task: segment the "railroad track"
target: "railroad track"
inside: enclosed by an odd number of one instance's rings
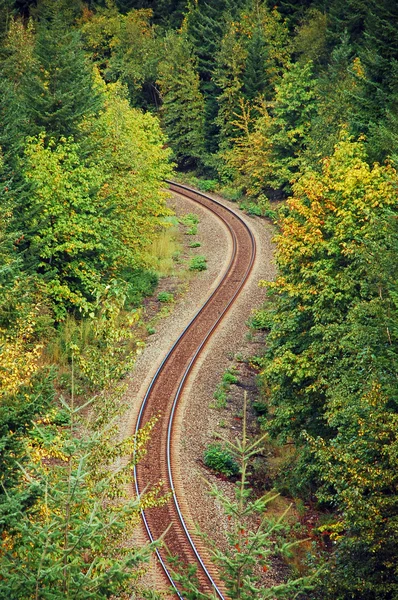
[[[171,499],[165,506],[148,510],[142,513],[144,524],[150,540],[157,540],[170,525],[164,540],[168,550],[171,554],[180,558],[182,564],[195,564],[197,568],[197,575],[202,592],[213,593],[222,600],[224,599],[223,591],[217,583],[217,576],[212,565],[206,564],[202,557],[205,553],[199,540],[189,531],[180,508],[178,496],[178,481],[174,478],[173,463],[176,450],[173,444],[174,426],[174,418],[178,401],[190,372],[201,352],[243,287],[251,271],[255,260],[256,246],[253,234],[241,218],[233,211],[206,195],[174,182],[167,181],[171,190],[189,198],[211,211],[224,223],[230,234],[232,242],[232,255],[228,266],[219,284],[182,333],[164,359],[151,382],[142,403],[136,425],[136,431],[156,415],[161,414],[161,418],[154,428],[146,456],[135,468],[135,482],[137,494],[141,493],[149,486],[156,485],[160,480],[164,482],[164,492],[171,492]],[[178,597],[183,600],[183,594],[178,588],[169,569],[167,554],[164,550],[158,550],[157,555],[166,577]]]

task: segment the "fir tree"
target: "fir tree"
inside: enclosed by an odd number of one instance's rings
[[[58,139],[62,136],[79,138],[79,126],[84,117],[97,114],[103,102],[95,87],[92,70],[86,59],[81,45],[79,33],[65,27],[61,14],[57,13],[56,5],[47,10],[39,22],[34,53],[34,68],[26,74],[21,88],[25,98],[27,114],[30,122],[30,134],[34,135],[44,131],[50,137]]]
[[[267,51],[264,33],[261,27],[257,25],[247,45],[247,55],[243,80],[245,97],[252,102],[257,96],[263,94],[269,84],[266,70],[267,56]]]
[[[177,34],[169,34],[164,41],[164,54],[159,66],[159,77],[158,81],[163,102],[162,109],[162,120],[177,162],[183,168],[198,166],[204,158],[204,104],[203,97],[200,91],[199,77],[196,71],[196,62],[193,56],[192,49],[185,36]]]

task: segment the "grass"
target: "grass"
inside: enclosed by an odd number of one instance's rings
[[[181,218],[180,221],[183,224],[187,226],[197,225],[199,222],[199,216],[194,213],[188,213],[188,214]]]
[[[179,240],[179,234],[177,225],[174,224],[161,230],[158,235],[149,248],[146,257],[148,262],[160,277],[172,275],[175,269],[175,265],[182,250],[182,246]]]
[[[216,388],[215,393],[214,391],[213,397],[215,401],[209,406],[212,408],[219,410],[226,408],[227,404],[227,392],[224,388],[222,384],[219,384]]]
[[[213,395],[214,402],[210,404],[210,408],[221,410],[227,407],[227,398],[231,385],[238,384],[238,378],[236,374],[236,370],[234,367],[230,367],[224,372],[222,376],[221,381],[217,386],[215,391]]]

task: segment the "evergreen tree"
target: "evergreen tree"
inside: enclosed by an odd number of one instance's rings
[[[152,10],[144,9],[131,11],[125,15],[120,14],[112,3],[106,7],[98,10],[94,13],[87,10],[80,21],[85,48],[95,57],[96,64],[101,74],[107,82],[120,81],[128,86],[130,94],[131,104],[143,107],[149,104],[158,106],[159,99],[155,83],[158,58],[158,41],[155,37],[155,29],[150,23]]]
[[[241,42],[236,23],[230,22],[227,31],[222,40],[220,51],[217,53],[216,62],[213,79],[220,91],[217,98],[218,108],[218,113],[215,121],[219,128],[220,147],[224,149],[230,145],[233,138],[239,135],[239,130],[235,123],[238,116],[241,112],[241,102],[243,98],[243,77],[247,53],[245,46]]]
[[[25,26],[19,19],[11,22],[7,36],[2,51],[3,58],[0,70],[1,77],[0,86],[0,142],[4,159],[3,167],[9,175],[12,171],[16,177],[16,161],[23,151],[25,137],[29,131],[29,126],[27,114],[27,100],[24,96],[23,87],[23,82],[28,72],[34,68],[34,46],[35,40],[32,21]]]
[[[196,70],[196,62],[193,56],[192,49],[188,41],[184,35],[176,34],[170,34],[164,39],[163,57],[159,65],[159,76],[158,81],[163,102],[162,109],[162,120],[172,148],[178,164],[182,168],[194,167],[200,165],[204,158],[204,101],[200,90],[199,77]]]
[[[310,166],[319,171],[322,167],[321,159],[333,153],[334,146],[338,143],[342,126],[349,129],[355,107],[355,98],[361,85],[358,76],[363,68],[359,59],[354,57],[353,48],[349,41],[347,32],[342,37],[340,45],[333,50],[327,70],[317,79],[317,108],[311,124],[311,134],[308,141],[307,147],[304,151],[302,159],[303,165]]]
[[[255,99],[257,95],[262,95],[269,85],[266,68],[267,58],[267,51],[264,33],[259,25],[257,25],[247,45],[247,55],[243,80],[245,97],[249,100]]]
[[[398,148],[398,112],[397,107],[398,91],[398,36],[397,29],[394,24],[398,18],[398,5],[388,0],[376,1],[362,2],[366,12],[364,23],[365,29],[359,55],[364,68],[364,72],[361,81],[361,91],[357,94],[353,119],[353,133],[364,133],[369,135],[369,155],[371,160],[382,161],[393,152],[397,158]]]
[[[101,106],[102,100],[94,84],[92,69],[87,61],[82,48],[79,33],[69,28],[65,28],[61,13],[57,12],[56,4],[46,10],[38,25],[34,56],[33,70],[26,73],[22,86],[22,90],[25,100],[31,135],[36,135],[44,131],[50,137],[58,139],[62,136],[79,138],[79,126],[84,116],[97,114]]]
[[[274,191],[289,191],[290,183],[299,171],[302,154],[310,140],[311,120],[316,110],[316,102],[311,63],[303,67],[297,63],[289,67],[276,89],[275,99],[269,109],[263,101],[255,106],[255,110],[241,101],[241,114],[233,123],[243,134],[236,139],[235,145],[223,155],[228,165],[237,170],[236,181],[251,195],[256,196]]]
[[[184,21],[184,28],[193,46],[195,54],[198,59],[198,70],[200,81],[200,89],[205,101],[205,131],[206,149],[210,152],[216,152],[218,145],[218,136],[219,132],[216,120],[218,109],[216,98],[219,91],[212,75],[216,66],[215,58],[219,50],[229,16],[236,15],[242,3],[228,0],[220,0],[211,3],[204,0],[199,1],[190,3],[189,10]]]
[[[272,124],[271,136],[269,142],[272,149],[269,163],[270,173],[267,185],[274,189],[283,188],[289,191],[289,185],[295,174],[299,171],[300,157],[310,138],[311,121],[316,108],[315,84],[312,74],[312,64],[308,63],[304,66],[296,63],[291,65],[284,74],[280,83],[276,88],[275,99],[271,106]]]
[[[210,486],[210,493],[222,508],[229,521],[227,532],[227,544],[225,548],[221,548],[206,536],[202,535],[211,549],[214,564],[216,565],[219,576],[232,600],[272,600],[276,598],[285,599],[294,598],[313,588],[314,573],[305,577],[289,578],[285,582],[267,586],[263,583],[263,574],[271,568],[270,556],[281,555],[288,556],[292,548],[301,542],[285,542],[286,530],[285,518],[289,508],[276,520],[267,515],[268,506],[277,498],[278,494],[269,493],[257,498],[249,486],[250,470],[254,457],[262,451],[261,444],[265,436],[253,441],[249,440],[247,433],[247,398],[245,393],[243,409],[243,426],[242,439],[236,439],[234,443],[226,442],[225,449],[239,469],[241,475],[235,485],[234,498],[225,495],[216,485]],[[193,569],[189,574],[175,574],[175,580],[182,584],[185,597],[194,599],[207,600],[214,598],[213,594],[209,595],[199,592]]]

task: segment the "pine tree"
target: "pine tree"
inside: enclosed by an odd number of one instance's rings
[[[289,185],[295,174],[299,171],[300,157],[308,142],[310,134],[312,118],[316,109],[315,83],[312,76],[312,66],[310,62],[303,66],[296,63],[289,66],[276,90],[275,99],[271,106],[272,124],[272,129],[269,142],[272,149],[269,162],[270,174],[267,184],[274,189],[282,188],[288,191]]]
[[[34,65],[32,70],[26,74],[21,85],[26,104],[26,109],[30,124],[30,135],[36,135],[45,130],[48,137],[59,139],[61,136],[79,138],[79,126],[84,117],[97,114],[103,102],[95,87],[92,70],[83,52],[78,32],[64,26],[61,13],[57,12],[57,4],[49,7],[38,24],[34,56]]]
[[[372,1],[362,3],[366,12],[364,23],[365,29],[359,56],[363,65],[364,71],[361,81],[362,89],[356,98],[353,122],[354,134],[364,133],[369,135],[369,155],[371,160],[382,161],[393,152],[397,156],[398,142],[398,113],[397,109],[398,87],[398,34],[394,24],[398,18],[398,7],[395,3],[388,0]]]
[[[6,35],[10,24],[14,15],[15,11],[14,2],[13,0],[0,0],[0,46],[3,39]]]
[[[313,117],[311,127],[311,134],[308,141],[307,147],[304,151],[302,159],[304,165],[320,170],[322,166],[321,159],[332,154],[334,146],[338,143],[342,126],[349,129],[355,109],[356,95],[359,91],[361,84],[358,76],[363,68],[359,59],[354,57],[354,52],[346,32],[342,38],[340,44],[333,49],[327,70],[317,79],[317,87],[318,99],[316,113]]]
[[[181,168],[194,167],[200,165],[204,158],[204,101],[200,89],[199,77],[196,70],[196,64],[190,44],[184,35],[176,34],[169,34],[164,41],[163,57],[159,65],[159,74],[158,81],[163,102],[162,109],[162,120],[177,162]]]
[[[11,22],[7,36],[2,51],[3,58],[0,70],[1,77],[0,86],[0,143],[4,159],[4,168],[16,176],[16,161],[23,151],[25,136],[30,133],[27,112],[27,102],[23,92],[23,81],[26,76],[34,67],[34,46],[35,40],[32,21],[28,21],[26,27],[20,19]]]
[[[217,53],[216,62],[213,79],[220,91],[217,97],[218,113],[215,121],[219,128],[219,133],[220,145],[223,150],[230,145],[233,138],[239,135],[239,130],[234,123],[241,112],[241,102],[243,98],[243,76],[247,52],[238,35],[238,29],[235,23],[231,22],[222,40],[220,51]]]
[[[191,42],[198,60],[198,70],[200,81],[200,90],[203,95],[205,104],[205,133],[206,149],[210,152],[215,152],[218,147],[218,138],[219,132],[216,120],[218,109],[216,98],[220,92],[213,78],[213,74],[216,67],[216,56],[220,48],[225,29],[230,17],[236,15],[242,3],[228,0],[220,0],[211,3],[204,0],[190,2],[189,9],[185,18],[183,27],[187,34],[188,38]]]
[[[261,27],[257,25],[247,45],[247,55],[243,80],[245,97],[252,102],[257,96],[263,94],[269,84],[266,70],[267,56],[267,48],[264,33]]]

